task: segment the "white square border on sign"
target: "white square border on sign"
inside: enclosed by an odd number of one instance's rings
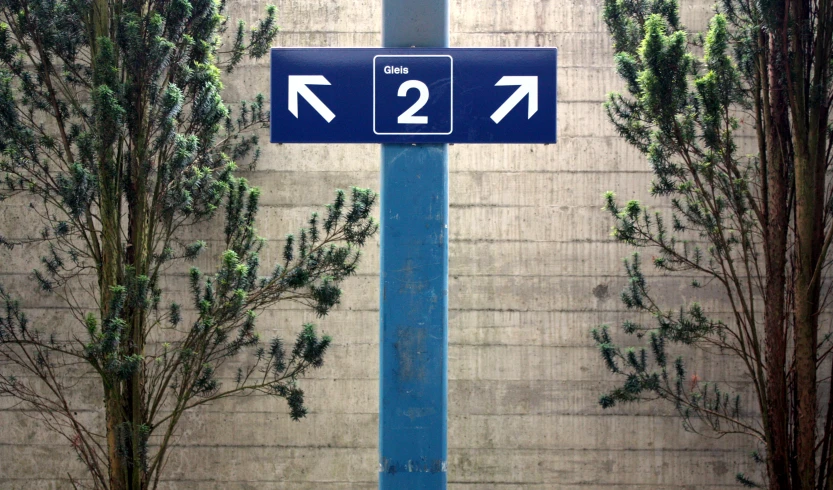
[[[373,59],[373,132],[377,135],[450,135],[453,131],[453,57],[449,55],[375,55]],[[435,133],[413,132],[376,132],[376,62],[377,58],[401,58],[403,57],[426,58],[437,58],[444,57],[450,59],[450,130],[447,132]]]

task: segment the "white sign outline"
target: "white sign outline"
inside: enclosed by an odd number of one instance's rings
[[[375,55],[373,59],[373,131],[375,135],[450,135],[453,131],[453,57],[450,55],[397,55],[392,54],[388,55]],[[449,109],[450,123],[450,130],[447,132],[436,132],[432,133],[420,132],[378,132],[376,128],[376,64],[377,58],[406,58],[404,57],[423,58],[448,58],[450,62],[450,105]]]

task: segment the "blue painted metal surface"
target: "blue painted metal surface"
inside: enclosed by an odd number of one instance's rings
[[[271,55],[271,142],[287,143],[556,143],[556,73],[557,51],[553,48],[389,48],[273,48]],[[416,119],[401,119],[410,110]]]
[[[447,476],[448,260],[448,153],[446,144],[416,145],[383,144],[381,152],[381,266],[380,289],[380,373],[379,490],[446,490]],[[448,47],[449,0],[383,0],[383,45],[392,48],[405,46]]]
[[[447,381],[448,203],[447,151],[444,145],[383,145],[382,150],[381,227],[380,404],[380,490],[444,489],[446,480]]]

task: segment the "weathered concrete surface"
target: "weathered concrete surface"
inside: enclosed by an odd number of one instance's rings
[[[680,490],[733,488],[734,474],[744,469],[749,444],[739,437],[713,441],[684,432],[668,407],[654,404],[602,410],[597,403],[599,393],[613,384],[589,338],[588,328],[626,318],[617,297],[624,283],[620,261],[630,250],[609,241],[609,219],[600,209],[602,192],[613,189],[624,198],[648,197],[649,165],[617,135],[600,108],[606,92],[622,88],[613,70],[610,42],[601,19],[601,0],[451,0],[452,46],[559,46],[559,144],[547,146],[521,145],[451,146],[450,151],[450,260],[449,487],[454,490]],[[359,275],[349,281],[343,306],[322,320],[292,304],[264,313],[259,324],[265,333],[291,333],[310,320],[335,337],[325,366],[304,383],[311,412],[305,422],[290,423],[283,404],[261,398],[225,400],[188,416],[175,454],[167,468],[163,490],[351,490],[375,488],[378,409],[378,242],[370,243]],[[378,188],[379,148],[374,145],[265,145],[258,170],[247,175],[263,192],[259,229],[274,242],[263,258],[267,264],[279,256],[282,237],[301,225],[311,210],[329,201],[335,188],[356,185]],[[7,400],[0,401],[0,488],[26,490],[68,488],[59,478],[81,470],[66,443],[58,442]],[[382,2],[375,0],[277,0],[282,31],[276,43],[281,46],[379,46]],[[68,316],[58,301],[31,293],[25,279],[38,251],[20,247],[0,260],[1,281],[27,296],[33,321],[56,325]],[[268,61],[243,65],[225,80],[227,101],[237,101],[268,90]],[[729,359],[694,358],[694,372],[704,379],[728,380],[744,393],[751,388]],[[0,206],[0,230],[11,237],[37,231],[22,199]],[[101,419],[95,378],[81,380],[71,398],[86,419]],[[685,22],[698,29],[707,23],[712,1],[686,1],[681,10]],[[694,298],[681,281],[657,278],[652,283],[671,303]],[[267,3],[263,0],[232,0],[230,17],[253,22]],[[182,273],[165,279],[175,295],[188,294]],[[725,312],[718,295],[702,292],[703,305]],[[210,254],[220,253],[219,228],[208,236]]]

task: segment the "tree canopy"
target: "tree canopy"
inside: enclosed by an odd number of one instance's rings
[[[54,297],[65,314],[58,324],[33,320],[10,287],[0,287],[0,300],[6,305],[0,321],[0,395],[17,399],[65,439],[89,471],[84,477],[72,477],[74,486],[115,490],[157,488],[183,413],[221,398],[256,394],[286,399],[292,419],[306,414],[299,378],[322,363],[331,338],[319,335],[313,325],[305,324],[293,342],[263,338],[256,327],[257,313],[280,301],[298,301],[322,317],[341,301],[341,282],[356,271],[360,249],[378,228],[371,214],[377,195],[366,189],[339,192],[321,215],[314,214],[297,234],[286,236],[282,259],[265,271],[260,259],[265,242],[254,229],[261,192],[235,173],[240,165],[253,166],[259,157],[258,133],[270,123],[262,94],[231,107],[223,101],[223,79],[246,59],[265,56],[278,31],[274,6],[251,29],[226,17],[224,0],[3,0],[0,6],[0,199],[10,213],[26,215],[25,223],[40,221],[39,230],[1,229],[0,240],[11,252],[35,248],[43,254],[32,275],[40,290]],[[77,398],[69,396],[78,379],[95,376],[104,410],[101,419],[87,420],[76,415]],[[206,250],[214,250],[216,265],[206,273],[191,264]]]
[[[833,132],[830,109],[833,98],[833,4],[825,0],[721,0],[706,32],[689,34],[682,25],[676,0],[605,0],[604,17],[614,45],[616,67],[628,94],[611,93],[604,108],[619,134],[645,157],[653,173],[650,193],[662,207],[658,212],[635,200],[621,205],[612,192],[606,195],[605,208],[614,218],[614,239],[651,252],[653,267],[693,288],[691,295],[718,294],[721,300],[715,312],[695,301],[677,307],[665,304],[670,296],[650,287],[639,253],[625,262],[628,284],[620,297],[627,309],[642,314],[621,324],[624,335],[642,342],[642,347],[624,348],[606,325],[592,331],[607,367],[624,381],[599,399],[603,407],[643,400],[667,400],[682,415],[685,429],[714,435],[739,434],[749,435],[755,461],[762,464],[761,477],[739,473],[736,480],[743,486],[809,490],[833,489],[833,393],[827,388],[831,375],[830,285],[828,251],[833,233],[833,186],[828,176],[833,160]],[[709,352],[742,371],[744,380],[700,380],[681,353],[682,345]]]

